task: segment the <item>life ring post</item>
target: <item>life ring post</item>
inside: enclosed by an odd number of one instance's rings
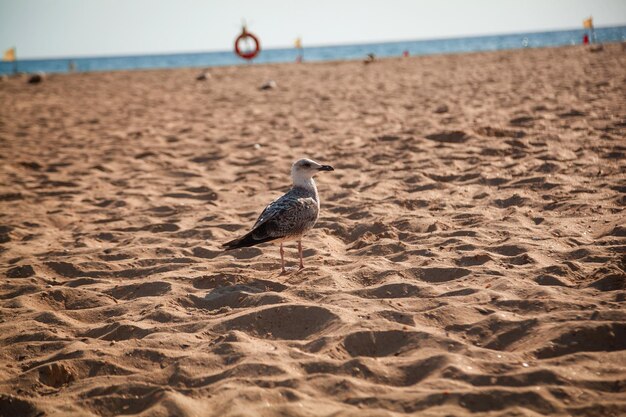
[[[234,48],[236,54],[242,58],[247,60],[251,60],[257,56],[260,52],[261,48],[259,39],[255,35],[248,31],[245,23],[242,27],[242,31],[240,35],[236,38]],[[250,50],[244,51],[240,46],[240,42],[250,40],[254,43],[254,47]]]

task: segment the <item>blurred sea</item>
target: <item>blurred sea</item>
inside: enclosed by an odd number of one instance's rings
[[[327,61],[357,59],[362,59],[369,53],[373,53],[378,57],[402,56],[403,51],[408,51],[412,56],[421,55],[514,49],[528,47],[533,48],[581,44],[585,30],[575,30],[498,35],[458,38],[347,45],[308,47],[304,48],[304,61]],[[247,63],[231,51],[221,52],[190,53],[155,55],[149,55],[65,58],[55,59],[36,59],[18,60],[17,71],[30,73],[40,71],[48,73],[68,72],[69,64],[72,60],[76,71],[103,71],[129,69],[194,67],[204,67],[234,65],[242,65]],[[295,62],[297,50],[292,47],[283,49],[263,49],[253,63],[261,63]],[[626,42],[626,26],[595,29],[598,42]],[[11,74],[15,65],[11,62],[0,62],[0,74]]]

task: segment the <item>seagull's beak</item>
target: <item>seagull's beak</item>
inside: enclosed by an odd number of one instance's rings
[[[318,167],[318,171],[334,171],[334,168],[332,166],[328,165],[322,165],[319,169]]]

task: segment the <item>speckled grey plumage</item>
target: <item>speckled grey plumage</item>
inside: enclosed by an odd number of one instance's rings
[[[273,240],[285,241],[297,239],[312,228],[318,219],[320,206],[318,193],[314,183],[312,188],[296,186],[292,187],[288,192],[279,198],[271,202],[263,211],[252,228],[251,234],[255,240],[262,240],[269,237]]]

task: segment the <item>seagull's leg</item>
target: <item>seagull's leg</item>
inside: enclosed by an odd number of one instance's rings
[[[287,271],[285,270],[284,255],[283,245],[284,244],[280,243],[280,247],[281,263],[281,267],[282,273],[285,273]]]
[[[302,269],[304,268],[303,259],[302,244],[301,240],[298,240],[298,249],[300,261],[300,269]]]

